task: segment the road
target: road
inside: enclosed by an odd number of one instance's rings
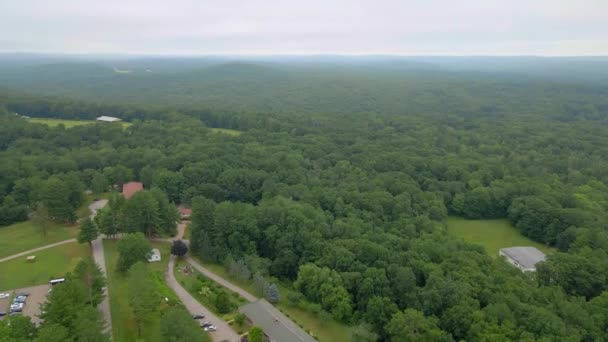
[[[167,284],[176,294],[180,299],[188,311],[192,314],[201,314],[205,315],[205,319],[202,321],[207,321],[213,324],[217,327],[217,331],[209,333],[212,339],[217,342],[227,340],[232,342],[236,342],[240,341],[240,336],[223,320],[202,305],[183,288],[175,278],[173,271],[175,263],[175,256],[171,255],[165,274],[165,279]]]
[[[73,242],[76,242],[76,239],[69,239],[67,240],[66,240],[47,245],[29,250],[27,251],[16,254],[0,259],[0,262],[4,262],[10,260],[24,256],[32,254],[39,251],[54,247]]]
[[[212,272],[190,257],[187,257],[185,260],[197,270],[209,278],[228,289],[232,291],[237,293],[250,302],[254,302],[258,300],[258,298],[241,288],[235,285],[214,273]]]
[[[103,247],[103,236],[100,234],[96,240],[92,241],[91,247],[94,260],[99,266],[105,278],[107,278],[107,274],[104,250]],[[105,332],[111,336],[112,332],[112,324],[108,290],[107,286],[103,288],[104,297],[99,306],[102,312],[106,325]],[[91,220],[96,216],[98,210],[102,209],[107,204],[108,200],[100,200],[92,203],[88,206],[91,212]]]

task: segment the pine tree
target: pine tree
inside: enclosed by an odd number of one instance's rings
[[[96,224],[89,218],[85,218],[81,224],[80,231],[77,239],[79,243],[83,243],[88,242],[89,244],[98,237],[99,233]]]

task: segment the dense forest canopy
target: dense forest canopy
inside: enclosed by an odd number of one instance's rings
[[[543,70],[522,74],[545,61],[487,61],[474,71],[457,60],[432,65],[433,59],[417,61],[328,60],[273,60],[224,61],[220,59],[179,61],[145,59],[152,71],[138,70],[135,61],[116,60],[114,67],[131,73],[116,73],[107,61],[62,61],[21,63],[18,73],[3,65],[0,82],[7,90],[0,93],[0,185],[2,224],[23,220],[41,201],[54,208],[52,193],[72,194],[56,214],[59,220],[78,204],[77,189],[104,189],[136,178],[154,191],[146,196],[165,207],[167,202],[193,206],[191,251],[204,259],[221,262],[228,258],[243,261],[252,272],[290,283],[305,298],[336,319],[353,325],[368,324],[380,339],[399,341],[595,341],[608,340],[608,170],[608,79],[601,76],[603,59],[551,60]],[[486,254],[482,248],[449,236],[444,227],[448,214],[474,218],[506,218],[527,237],[558,249],[539,265],[537,275],[525,274]],[[14,113],[30,116],[91,119],[100,114],[118,116],[135,123],[131,126],[95,124],[68,128],[32,124]],[[238,137],[215,133],[209,127],[235,128],[244,131]],[[124,209],[118,202],[107,217]]]

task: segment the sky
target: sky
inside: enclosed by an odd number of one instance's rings
[[[304,0],[164,0],[0,0],[0,52],[7,52],[198,55],[299,55],[334,54],[357,55],[379,54],[394,55],[516,55],[573,56],[608,55],[608,0]]]

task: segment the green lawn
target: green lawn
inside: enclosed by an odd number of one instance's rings
[[[71,272],[79,261],[83,258],[90,255],[90,249],[88,244],[79,244],[75,242],[55,247],[32,254],[37,257],[36,261],[31,263],[26,261],[24,256],[19,258],[0,263],[0,290],[6,290],[36,285],[45,284],[51,279],[64,277],[67,272]]]
[[[52,223],[48,229],[47,236],[43,235],[39,227],[31,221],[26,221],[6,226],[0,228],[0,258],[19,253],[30,249],[69,239],[75,237],[78,233],[78,226],[66,226]]]
[[[291,318],[297,324],[302,326],[305,331],[311,333],[323,342],[337,342],[350,341],[351,337],[351,327],[333,320],[322,320],[318,318],[313,314],[298,307],[288,305],[286,301],[282,301],[276,305],[280,310]],[[253,281],[244,282],[232,277],[223,265],[204,262],[197,258],[198,261],[211,271],[235,284],[256,296],[262,296],[256,290]],[[282,298],[286,298],[290,290],[281,284],[277,284]]]
[[[519,246],[532,246],[537,248],[545,253],[551,253],[553,249],[543,244],[535,242],[524,236],[505,219],[479,220],[470,220],[458,217],[448,217],[447,222],[448,232],[453,235],[460,237],[468,242],[478,244],[484,247],[489,255],[495,258],[498,256],[498,252],[500,248]]]
[[[115,268],[118,255],[116,248],[117,240],[104,240],[104,248],[106,260],[108,287],[112,319],[112,324],[114,341],[121,342],[133,341],[138,340],[137,329],[129,304],[128,287],[128,276],[124,276],[116,272]],[[156,242],[151,245],[161,251],[161,262],[150,263],[149,266],[156,276],[159,291],[162,297],[167,297],[172,305],[179,302],[172,290],[164,283],[164,271],[169,261],[170,249],[170,244],[160,242]],[[142,329],[143,333],[141,340],[148,341],[159,341],[160,321],[160,314]],[[169,306],[163,302],[161,305],[161,311]]]
[[[51,127],[57,126],[63,124],[67,128],[83,125],[97,123],[93,120],[70,120],[64,119],[42,118],[29,118],[28,121],[34,123],[38,123],[47,125]],[[131,125],[131,123],[125,122],[120,122],[123,127],[127,127]],[[107,124],[106,122],[102,124]]]
[[[240,131],[231,129],[217,128],[211,128],[211,130],[212,132],[225,134],[233,136],[238,136],[242,133]]]

